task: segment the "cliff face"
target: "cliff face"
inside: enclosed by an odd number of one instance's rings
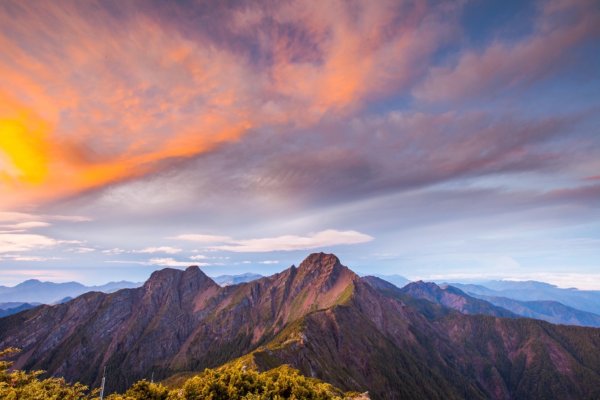
[[[297,267],[292,267],[278,274],[243,284],[220,287],[194,266],[184,271],[169,269],[155,272],[141,288],[122,290],[112,294],[88,293],[64,304],[36,308],[0,320],[0,347],[15,346],[23,349],[17,363],[18,367],[47,370],[51,373],[94,385],[98,384],[103,366],[107,364],[109,389],[120,389],[137,379],[150,377],[163,378],[180,371],[192,371],[220,365],[240,356],[246,357],[259,368],[266,369],[286,363],[347,390],[369,391],[373,398],[450,398],[543,398],[557,392],[567,399],[600,397],[600,330],[552,325],[541,321],[463,314],[447,307],[435,288],[417,293],[398,289],[376,278],[360,278],[331,254],[312,254]],[[500,312],[478,303],[478,312]],[[468,304],[461,300],[448,305]]]

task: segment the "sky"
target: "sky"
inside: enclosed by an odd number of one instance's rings
[[[299,263],[309,252],[335,252],[344,264],[361,273],[395,274],[426,280],[536,279],[567,287],[600,290],[600,3],[594,0],[508,1],[504,0],[252,1],[0,1],[0,285],[12,285],[27,279],[97,283],[119,280],[144,281],[154,269],[199,265],[209,276],[250,272],[268,275]]]

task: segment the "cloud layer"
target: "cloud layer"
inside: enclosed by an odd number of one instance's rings
[[[340,245],[347,245],[365,243],[373,240],[374,238],[366,234],[355,231],[341,231],[329,229],[304,236],[292,235],[285,235],[277,237],[237,240],[225,237],[215,237],[211,240],[207,240],[210,236],[206,235],[190,234],[186,234],[178,236],[179,239],[205,243],[216,242],[224,242],[225,244],[211,246],[209,249],[235,252],[252,253],[283,251],[309,250],[319,248],[325,249]]]
[[[423,277],[507,270],[514,276],[582,277],[598,268],[600,139],[598,128],[600,121],[600,8],[594,0],[542,0],[501,3],[411,0],[299,2],[172,2],[62,1],[35,3],[9,0],[0,4],[0,276],[33,274],[102,280],[108,272],[140,282],[156,267],[201,263],[208,272],[223,273],[255,271],[266,274],[298,261],[311,249],[335,250],[351,267]]]

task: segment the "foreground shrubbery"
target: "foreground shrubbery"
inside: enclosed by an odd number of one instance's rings
[[[136,383],[123,394],[112,394],[106,397],[107,400],[267,400],[287,399],[340,400],[348,397],[331,385],[301,375],[298,371],[286,366],[282,366],[266,372],[260,372],[240,366],[227,366],[217,369],[208,369],[184,382],[180,388],[170,389],[161,384],[153,383],[143,380]],[[69,385],[63,378],[41,378],[42,371],[27,372],[18,370],[8,371],[12,363],[0,360],[0,399],[19,400],[85,400],[98,399],[98,390],[91,391],[85,386],[78,383]],[[0,359],[14,353],[15,349],[0,351]]]
[[[8,371],[12,363],[7,361],[0,361],[0,399],[7,400],[44,400],[48,399],[57,400],[81,400],[97,398],[97,390],[90,392],[87,386],[78,383],[74,384],[69,384],[62,378],[39,378],[43,371],[39,371],[27,372],[18,370]],[[19,351],[16,349],[10,348],[0,352],[0,360]]]

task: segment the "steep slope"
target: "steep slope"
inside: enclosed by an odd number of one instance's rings
[[[469,314],[474,315],[478,314],[509,318],[517,316],[513,312],[494,305],[489,302],[476,298],[470,296],[459,289],[448,285],[439,286],[432,282],[417,281],[409,284],[403,287],[400,292],[410,297],[422,299],[456,310],[464,314]]]
[[[287,363],[309,376],[320,378],[345,390],[369,391],[374,399],[480,399],[552,398],[555,393],[565,399],[596,398],[600,397],[600,330],[552,325],[541,321],[464,314],[434,302],[415,297],[376,277],[360,278],[331,254],[312,254],[297,267],[292,267],[278,274],[244,284],[221,287],[193,266],[184,271],[169,269],[155,272],[141,288],[122,290],[113,294],[89,293],[64,304],[38,307],[0,320],[0,347],[17,346],[24,350],[17,361],[17,367],[46,369],[55,374],[97,386],[102,366],[108,365],[108,391],[126,388],[132,381],[154,375],[159,379],[181,371],[200,371],[241,357],[263,370]]]
[[[600,393],[600,330],[551,325],[541,321],[499,318],[480,315],[465,315],[421,299],[409,298],[397,288],[365,279],[358,283],[349,303],[309,315],[292,330],[284,331],[277,340],[252,353],[252,360],[259,368],[270,368],[282,364],[289,364],[307,374],[311,374],[341,387],[370,391],[373,398],[398,399],[425,399],[478,398],[511,399],[531,398],[540,399],[569,399],[596,398]]]

